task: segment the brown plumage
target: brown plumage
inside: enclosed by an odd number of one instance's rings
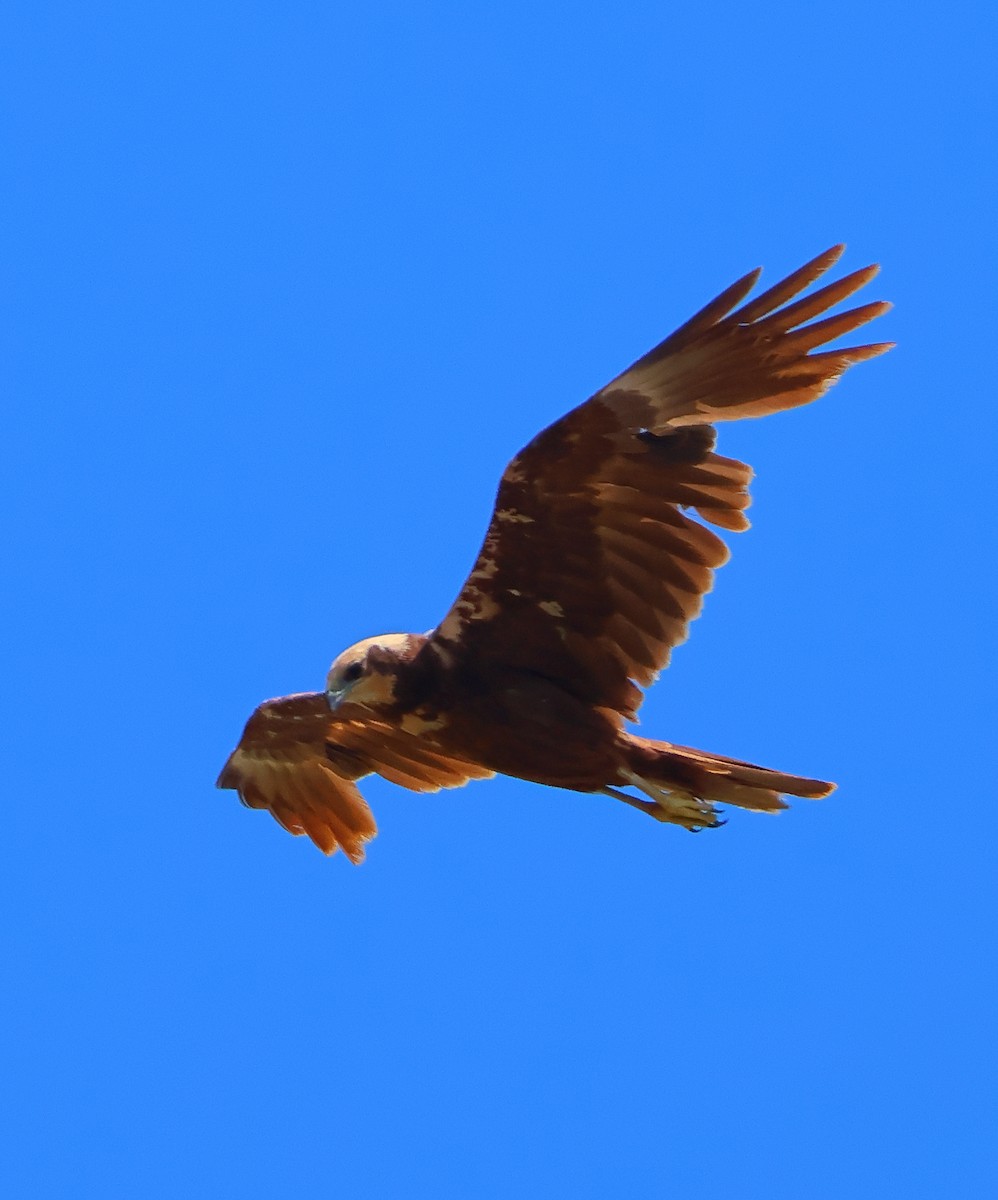
[[[746,275],[595,395],[542,432],[509,463],[500,483],[494,513],[476,564],[449,612],[429,635],[385,635],[358,643],[334,660],[325,691],[270,700],[256,709],[217,783],[236,790],[247,806],[268,809],[289,832],[308,835],[326,854],[341,846],[355,863],[377,827],[355,781],[373,772],[414,791],[432,791],[501,773],[562,788],[613,795],[657,818],[692,830],[718,824],[715,802],[766,812],[786,807],[780,796],[825,797],[834,785],[627,733],[623,722],[635,719],[643,694],[686,634],[729,550],[703,522],[731,531],[746,530],[750,467],[714,453],[715,422],[772,414],[819,398],[849,366],[890,349],[883,343],[812,353],[885,312],[890,305],[877,302],[814,321],[872,279],[878,268],[867,267],[797,300],[843,253],[839,245],[738,309],[760,274]]]

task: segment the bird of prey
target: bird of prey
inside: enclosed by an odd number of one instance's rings
[[[715,422],[773,414],[816,400],[852,365],[892,348],[889,342],[818,350],[887,311],[889,304],[878,301],[814,321],[871,280],[878,267],[867,267],[800,297],[842,255],[837,245],[762,294],[747,300],[761,272],[750,272],[581,405],[540,433],[512,459],[502,476],[489,529],[472,571],[439,626],[425,634],[386,634],[359,641],[334,659],[323,691],[268,700],[255,711],[217,781],[252,808],[267,809],[290,834],[307,835],[327,855],[340,847],[357,864],[377,827],[356,782],[372,772],[415,792],[431,792],[502,774],[569,790],[613,796],[663,822],[694,830],[720,825],[718,802],[765,813],[785,808],[782,796],[825,797],[835,785],[628,732],[643,696],[686,633],[729,550],[709,526],[742,532],[752,470],[744,463],[715,454]]]

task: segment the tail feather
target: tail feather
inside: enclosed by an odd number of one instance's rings
[[[836,788],[833,783],[786,773],[736,759],[666,742],[656,741],[627,735],[628,769],[637,776],[660,788],[688,793],[704,801],[730,804],[753,811],[775,812],[787,807],[782,795],[816,799],[829,795]]]

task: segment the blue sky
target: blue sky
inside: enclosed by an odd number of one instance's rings
[[[985,4],[764,6],[374,4],[33,4],[8,8],[3,55],[4,556],[2,929],[0,1191],[14,1197],[916,1197],[992,1195],[995,1168],[993,652],[994,224],[993,9]],[[212,785],[249,712],[263,697],[319,687],[331,657],[362,635],[436,624],[476,554],[501,466],[533,433],[601,385],[739,274],[762,263],[771,281],[839,239],[850,243],[844,269],[883,262],[869,296],[897,303],[876,330],[900,349],[858,369],[812,409],[722,430],[721,450],[756,466],[754,529],[738,541],[703,615],[643,710],[643,732],[840,781],[836,795],[772,819],[735,812],[724,830],[692,838],[612,802],[505,780],[421,798],[374,779],[364,786],[382,829],[362,869],[328,859]]]

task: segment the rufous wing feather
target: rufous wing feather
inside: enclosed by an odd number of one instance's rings
[[[352,780],[370,772],[361,765],[351,770],[331,761],[326,754],[326,740],[334,723],[323,693],[306,693],[264,702],[251,716],[240,742],[218,777],[217,787],[236,790],[247,807],[266,810],[292,835],[307,835],[326,855],[341,848],[354,864],[363,861],[365,844],[378,832],[372,812]]]
[[[344,705],[334,716],[323,693],[305,693],[267,701],[251,716],[241,739],[219,776],[218,787],[236,790],[247,807],[266,810],[291,834],[306,835],[327,855],[341,847],[354,864],[363,861],[365,844],[377,833],[374,817],[354,781],[373,772],[414,792],[432,792],[461,786],[473,779],[490,778],[495,772],[444,753],[430,742],[356,705]]]

